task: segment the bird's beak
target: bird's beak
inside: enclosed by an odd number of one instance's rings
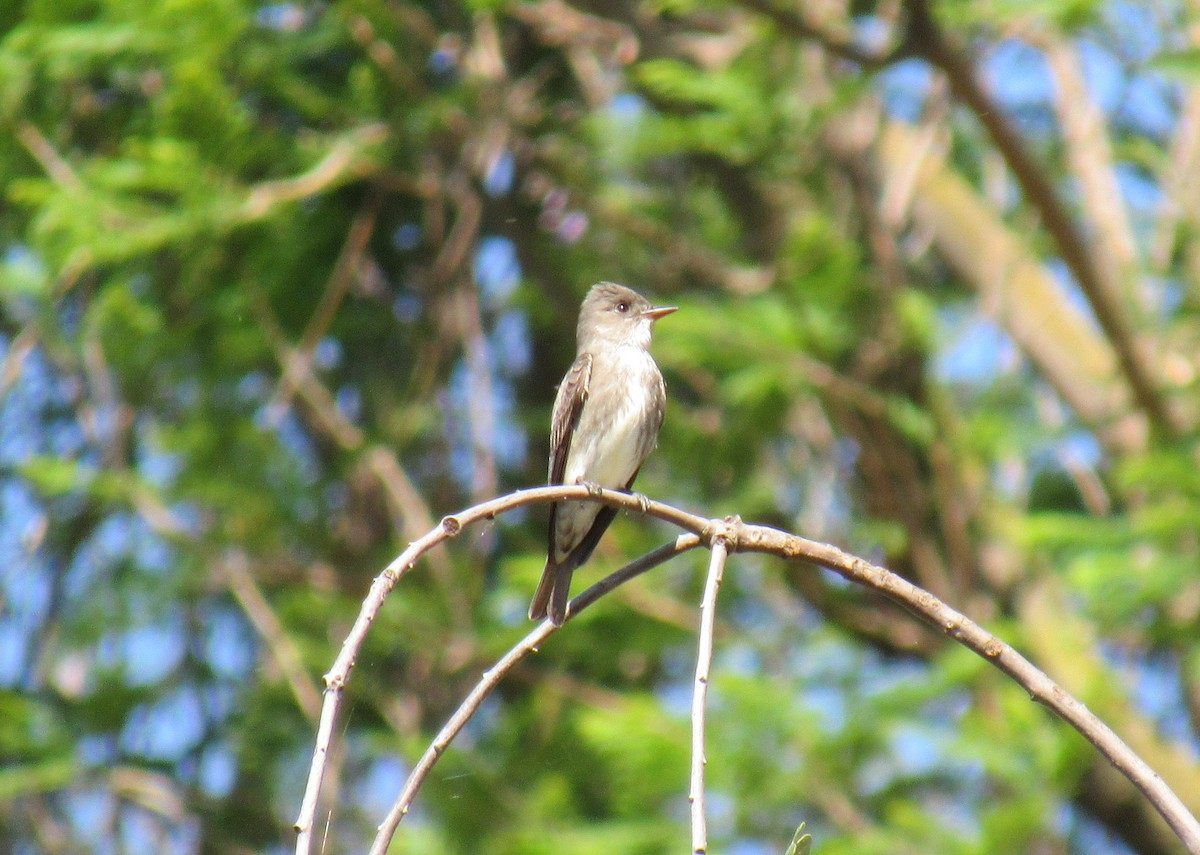
[[[644,311],[642,314],[652,320],[657,320],[678,310],[677,306],[661,306],[659,307],[653,307]]]

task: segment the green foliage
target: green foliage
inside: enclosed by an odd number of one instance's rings
[[[704,73],[679,61],[664,58],[644,61],[634,69],[634,79],[653,100],[663,102],[680,115],[651,115],[640,124],[638,150],[642,157],[686,151],[705,152],[723,156],[735,163],[744,163],[762,154],[761,141],[767,138],[770,105],[764,103],[752,80],[733,73]]]
[[[1167,51],[1161,53],[1152,61],[1152,67],[1166,75],[1190,82],[1200,79],[1200,49],[1192,48],[1186,48],[1181,50]]]
[[[374,578],[427,524],[482,497],[542,482],[553,388],[571,358],[577,300],[591,280],[614,278],[682,307],[656,327],[653,349],[670,386],[666,424],[636,489],[710,517],[734,514],[837,543],[883,561],[1082,685],[1087,702],[1134,734],[1194,733],[1200,612],[1196,577],[1200,488],[1193,428],[1149,430],[1117,367],[1103,377],[1115,411],[1098,420],[1074,411],[1029,344],[1053,313],[982,293],[960,259],[993,257],[986,237],[951,246],[936,226],[965,218],[929,189],[924,171],[949,170],[1035,262],[1068,257],[976,118],[940,100],[954,87],[911,83],[920,59],[880,77],[743,8],[675,0],[626,7],[476,0],[464,5],[380,1],[264,3],[229,0],[27,0],[0,11],[0,430],[0,839],[22,852],[56,839],[64,852],[288,851],[316,728],[312,705]],[[986,663],[820,570],[736,552],[721,595],[707,739],[711,851],[866,853],[1089,851],[1101,828],[1158,833],[1138,798],[1095,788],[1098,754]],[[707,554],[697,549],[595,604],[519,665],[439,760],[391,850],[416,853],[660,853],[685,841],[694,629]],[[375,617],[345,692],[320,820],[323,852],[364,852],[405,773],[482,673],[530,629],[523,616],[545,555],[544,507],[472,528],[407,572]],[[1162,352],[1180,414],[1196,412],[1187,366],[1196,341],[1190,206],[1165,171],[1184,156],[1153,117],[1176,112],[1175,96],[1142,112],[1134,95],[1106,120],[1107,149],[1172,204],[1129,207],[1133,262],[1113,281],[1161,283],[1181,293],[1129,314],[1139,347]],[[1122,48],[1133,6],[1051,1],[933,4],[949,41],[986,58],[1004,54],[1029,33],[1104,54],[1138,98],[1196,75],[1188,49],[1137,57]],[[1053,187],[1080,189],[1072,140],[1056,138],[1050,98],[1024,94],[1014,125]],[[675,534],[671,527],[622,513],[575,581],[575,591]],[[930,118],[929,160],[890,170],[881,140],[908,113]],[[851,18],[816,22],[833,38],[877,26],[895,11],[854,3]],[[1167,751],[1181,795],[1196,770],[1186,751]],[[1091,377],[1084,354],[1065,353],[1058,371]],[[1128,659],[1161,697],[1109,665]]]

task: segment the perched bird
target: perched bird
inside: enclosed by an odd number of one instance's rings
[[[583,301],[577,327],[577,357],[559,386],[553,410],[548,484],[592,484],[611,489],[629,489],[655,442],[664,417],[665,389],[663,378],[648,350],[654,321],[674,311],[677,307],[656,307],[630,288],[604,281],[592,287]],[[615,516],[617,510],[594,502],[568,501],[551,505],[547,561],[530,606],[529,617],[536,620],[549,615],[551,622],[560,626],[565,618],[572,572],[587,560]]]

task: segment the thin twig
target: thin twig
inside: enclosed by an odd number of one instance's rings
[[[243,222],[251,222],[267,216],[276,206],[293,202],[332,188],[378,169],[366,156],[367,150],[385,140],[389,134],[384,123],[371,123],[353,129],[335,140],[324,157],[307,171],[291,178],[265,181],[253,186],[237,215]]]
[[[558,629],[547,619],[525,636],[487,671],[446,723],[414,767],[378,832],[369,855],[385,855],[400,822],[408,812],[423,781],[454,738],[476,712],[484,700],[509,672],[526,656],[537,651],[539,645]],[[567,616],[568,621],[573,619],[585,608],[616,587],[681,553],[700,545],[701,539],[693,534],[685,534],[617,570],[570,600]]]
[[[362,446],[364,439],[362,431],[347,419],[338,406],[334,396],[311,370],[311,360],[292,348],[284,331],[265,296],[260,293],[251,296],[250,304],[272,347],[285,376],[292,375],[298,384],[300,397],[310,408],[314,419],[313,425],[323,431],[344,449],[355,450]],[[279,417],[269,414],[272,419]]]
[[[317,721],[321,703],[321,697],[312,679],[306,671],[300,651],[254,580],[246,555],[237,551],[229,551],[221,563],[231,592],[265,643],[270,654],[280,669],[300,710],[311,723]]]
[[[71,165],[55,148],[37,126],[27,122],[23,122],[18,125],[15,135],[56,184],[71,190],[83,190],[83,183]]]
[[[441,524],[414,542],[377,577],[334,664],[325,678],[326,689],[310,773],[297,824],[297,855],[310,855],[314,815],[341,696],[366,633],[391,589],[425,552],[459,533],[465,526],[521,506],[567,500],[590,501],[659,518],[691,532],[704,544],[722,537],[730,551],[753,551],[816,564],[888,597],[997,667],[1024,688],[1033,699],[1059,715],[1094,745],[1152,804],[1193,855],[1200,855],[1200,824],[1160,776],[1115,733],[1082,704],[1010,646],[934,596],[890,571],[834,547],[766,526],[750,525],[735,519],[709,520],[642,496],[581,486],[545,487],[519,491],[474,506],[442,519]]]
[[[377,221],[383,198],[378,194],[371,194],[367,203],[359,210],[351,224],[341,250],[318,303],[304,330],[299,343],[293,348],[284,348],[285,355],[280,358],[283,371],[275,391],[265,408],[267,424],[274,426],[280,422],[290,406],[293,397],[301,386],[305,377],[311,373],[314,355],[321,340],[325,337],[350,286],[359,269]]]
[[[704,771],[707,761],[705,750],[705,719],[708,684],[712,658],[716,603],[727,555],[727,549],[724,536],[713,537],[709,567],[701,608],[697,662],[691,714],[692,722],[692,749],[689,797],[691,808],[692,842],[694,855],[703,855],[707,850],[707,833],[704,792]]]

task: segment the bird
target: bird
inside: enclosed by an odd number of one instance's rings
[[[582,302],[577,327],[577,356],[559,385],[552,413],[548,484],[595,485],[603,488],[629,490],[656,441],[663,419],[666,397],[665,382],[649,350],[654,322],[678,309],[674,306],[657,306],[627,286],[602,281],[591,288]],[[616,514],[616,509],[593,502],[563,501],[551,504],[546,565],[529,607],[530,620],[548,619],[558,627],[565,621],[570,583],[574,570],[587,561]]]

